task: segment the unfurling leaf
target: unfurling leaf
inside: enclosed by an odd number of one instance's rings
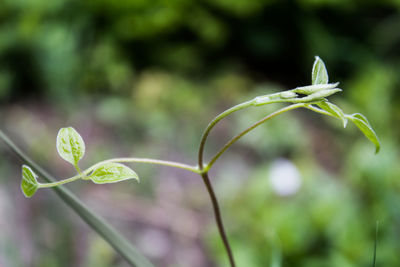
[[[319,91],[332,89],[336,88],[339,84],[339,82],[335,82],[337,83],[318,84],[311,85],[305,86],[297,87],[294,89],[290,91],[301,94],[309,95],[311,94]]]
[[[126,166],[122,164],[116,163],[106,163],[96,168],[88,177],[88,179],[91,179],[94,183],[98,184],[113,183],[129,179],[135,179],[139,181],[138,175],[133,170]]]
[[[60,156],[65,160],[69,162],[77,168],[78,161],[84,156],[85,150],[85,145],[83,139],[75,129],[71,127],[66,128],[61,128],[58,133],[57,138],[57,150]]]
[[[338,118],[342,120],[343,126],[345,128],[347,124],[348,121],[343,112],[339,107],[329,102],[321,102],[317,104],[320,108],[328,112],[333,116]]]
[[[376,149],[375,153],[378,153],[380,149],[380,143],[378,137],[365,116],[359,113],[355,113],[347,117],[364,133],[364,135],[375,145]]]
[[[312,70],[312,83],[313,85],[318,84],[327,84],[329,79],[328,80],[328,75],[327,70],[323,61],[317,56],[316,55]]]
[[[319,100],[323,100],[323,99],[332,95],[338,92],[339,92],[343,91],[339,88],[334,88],[336,89],[332,89],[326,90],[318,91],[300,99],[305,103],[310,102],[314,102]]]
[[[296,98],[298,96],[295,92],[291,91],[284,91],[279,94],[280,98],[285,99],[289,99]]]
[[[23,165],[22,168],[22,178],[21,187],[22,191],[25,196],[25,197],[29,198],[33,196],[39,187],[39,185],[37,181],[37,176],[28,165]]]

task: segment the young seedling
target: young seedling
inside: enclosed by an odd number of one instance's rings
[[[324,63],[317,55],[312,70],[311,85],[299,87],[282,92],[260,96],[237,105],[223,112],[214,118],[207,126],[202,135],[198,152],[198,164],[193,166],[182,163],[155,159],[141,158],[115,158],[100,162],[82,171],[78,165],[79,160],[85,155],[85,145],[83,139],[76,130],[71,127],[60,129],[57,138],[57,149],[60,156],[73,165],[77,172],[75,176],[55,182],[47,183],[41,183],[37,181],[38,176],[26,165],[22,165],[22,180],[21,187],[25,197],[32,197],[38,189],[59,186],[79,179],[88,180],[98,184],[112,183],[130,179],[139,180],[138,176],[132,169],[120,163],[143,163],[168,166],[188,170],[201,176],[210,196],[218,229],[229,259],[230,266],[236,266],[222,220],[221,214],[216,196],[209,178],[209,171],[224,152],[242,137],[260,125],[278,115],[299,108],[305,108],[318,113],[340,119],[344,128],[350,119],[375,146],[375,152],[379,153],[380,143],[378,138],[365,116],[359,113],[349,114],[344,113],[338,106],[328,101],[327,97],[343,90],[338,87],[339,83],[329,83],[329,77]],[[266,116],[232,138],[205,164],[203,159],[205,144],[210,133],[217,123],[234,112],[251,107],[257,107],[275,103],[288,103],[291,104]]]

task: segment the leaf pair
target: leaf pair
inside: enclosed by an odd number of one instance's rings
[[[333,83],[329,84],[328,74],[325,65],[321,59],[317,56],[314,62],[312,72],[312,85],[298,87],[294,89],[278,93],[262,96],[256,97],[253,101],[253,105],[258,106],[274,103],[301,103],[308,104],[321,102],[325,102],[328,100],[326,98],[338,92],[342,91],[341,89],[336,87],[340,84],[338,83]],[[335,107],[331,108],[328,104],[327,108],[332,109],[336,109]]]
[[[57,150],[60,156],[65,160],[71,163],[77,169],[78,173],[82,173],[81,172],[78,165],[79,160],[83,158],[85,151],[85,144],[82,138],[78,132],[72,127],[66,128],[60,128],[57,138]],[[138,176],[133,170],[126,166],[122,164],[109,162],[107,163],[101,164],[94,169],[89,176],[85,177],[85,179],[89,179],[98,184],[111,183],[117,182],[128,179],[134,179],[138,180]]]
[[[378,137],[365,116],[359,113],[355,113],[351,115],[344,114],[344,112],[337,106],[329,102],[320,102],[316,104],[323,110],[329,113],[329,114],[342,120],[343,126],[345,128],[349,119],[356,125],[371,142],[375,145],[376,149],[375,153],[378,153],[380,149],[380,143]],[[313,64],[312,75],[312,85],[328,85],[329,78],[328,77],[328,73],[324,63],[317,55]]]
[[[268,104],[277,103],[302,103],[307,104],[319,102],[323,101],[327,101],[326,97],[328,97],[338,92],[343,91],[339,88],[335,88],[339,83],[335,83],[333,84],[313,85],[298,87],[294,89],[286,91],[257,97],[253,99],[252,104],[255,106],[260,106]]]
[[[273,103],[303,103],[305,107],[317,112],[335,117],[341,120],[344,128],[347,126],[348,120],[352,121],[376,147],[376,154],[380,149],[379,139],[366,118],[361,114],[357,113],[350,115],[345,114],[338,106],[329,102],[326,98],[338,92],[343,91],[337,87],[340,83],[329,83],[329,78],[327,70],[323,61],[316,55],[311,74],[311,85],[299,87],[291,90],[257,97],[252,100],[252,105],[256,106],[260,106]],[[319,107],[319,108],[313,106],[315,105]]]
[[[99,184],[113,183],[129,179],[135,179],[139,181],[138,175],[130,168],[120,163],[108,162],[98,164],[93,167],[91,172],[86,174],[81,172],[78,163],[83,157],[85,153],[85,144],[82,138],[74,128],[69,127],[60,129],[57,138],[57,142],[56,144],[59,155],[65,160],[73,165],[76,169],[80,176],[78,177],[87,180],[92,180],[94,183]],[[29,166],[23,165],[22,168],[22,177],[21,188],[25,196],[29,197],[33,196],[39,187],[49,187],[49,185],[57,186],[63,182],[57,182],[50,184],[40,184],[37,180],[38,177]]]

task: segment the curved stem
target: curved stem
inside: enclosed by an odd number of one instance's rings
[[[208,172],[203,170],[203,159],[205,144],[210,132],[215,125],[221,120],[225,117],[239,110],[249,107],[253,105],[253,100],[252,100],[239,104],[223,112],[216,117],[210,122],[205,130],[202,135],[199,147],[198,154],[198,167],[197,169],[202,177],[205,185],[209,194],[212,204],[215,218],[219,232],[229,259],[230,265],[232,267],[236,267],[234,260],[232,251],[225,231],[219,206],[216,196],[211,183],[208,176]]]
[[[202,135],[199,147],[198,154],[198,165],[200,172],[203,168],[203,157],[205,144],[208,136],[212,128],[221,120],[225,117],[239,110],[249,107],[253,105],[253,100],[250,100],[237,105],[223,112],[216,117],[210,122],[205,130]]]
[[[278,115],[291,110],[306,106],[302,103],[298,104],[294,104],[281,109],[275,112],[270,114],[262,119],[258,121],[240,133],[234,137],[229,141],[213,156],[211,160],[204,169],[204,171],[208,171],[221,155],[231,146],[242,137],[249,132],[260,125]]]
[[[202,177],[210,197],[212,203],[214,214],[218,229],[228,256],[231,267],[235,267],[235,264],[232,251],[227,237],[226,235],[218,202],[211,183],[208,176],[208,171],[216,160],[235,142],[242,136],[259,125],[255,125],[254,127],[247,129],[247,132],[243,133],[235,138],[228,142],[217,155],[213,157],[212,161],[203,169],[203,159],[205,144],[210,132],[215,125],[221,120],[225,117],[239,110],[249,107],[253,105],[254,99],[235,106],[223,112],[213,119],[208,125],[203,134],[201,138],[198,155],[198,170]],[[302,104],[296,104],[298,105],[293,105],[279,111],[275,115],[271,114],[271,118],[279,114],[294,108],[299,107],[304,105]],[[269,118],[265,120],[266,122]]]
[[[306,106],[302,103],[292,105],[281,109],[265,117],[257,122],[234,137],[227,143],[224,146],[212,159],[209,164],[208,163],[204,169],[203,166],[203,153],[206,140],[212,128],[222,119],[226,116],[236,111],[252,105],[252,102],[249,101],[234,107],[222,113],[213,120],[207,127],[201,139],[201,142],[199,150],[199,170],[210,197],[212,204],[215,218],[219,232],[228,256],[231,267],[236,267],[232,251],[225,231],[219,206],[217,199],[208,175],[208,171],[219,157],[231,146],[238,140],[243,136],[258,126],[272,118],[287,111]]]
[[[211,183],[207,172],[201,174],[203,180],[211,199],[215,217],[218,229],[228,256],[230,264],[231,267],[235,267],[236,266],[234,260],[232,251],[226,234],[225,231],[219,206],[216,196]]]
[[[78,174],[82,176],[84,175],[81,170],[77,162],[75,165],[74,163],[74,166]]]
[[[64,184],[78,180],[86,176],[95,169],[100,166],[106,163],[112,163],[110,162],[119,163],[123,162],[128,163],[145,163],[152,164],[161,165],[183,169],[199,174],[202,172],[196,167],[195,167],[181,163],[169,161],[155,159],[143,158],[115,158],[113,159],[105,160],[97,163],[93,165],[87,169],[82,172],[79,169],[79,174],[75,176],[66,179],[48,183],[39,183],[39,188],[46,188],[58,186]]]
[[[84,177],[84,176],[81,172],[80,174],[63,180],[55,181],[57,182],[43,183],[38,183],[39,188],[46,188],[58,186],[64,184],[78,180]]]
[[[199,174],[202,172],[195,166],[191,166],[186,164],[170,161],[154,159],[146,158],[133,158],[128,157],[124,158],[116,158],[102,161],[95,164],[84,171],[82,172],[87,175],[97,167],[106,163],[122,163],[120,162],[129,163],[143,163],[160,165],[178,168],[187,170],[195,173]]]

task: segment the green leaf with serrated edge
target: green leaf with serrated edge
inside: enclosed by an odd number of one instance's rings
[[[22,168],[22,176],[21,187],[22,191],[25,196],[25,197],[29,198],[33,196],[39,187],[39,185],[37,181],[37,176],[28,165],[23,165]]]
[[[375,153],[378,153],[380,149],[380,143],[378,138],[375,132],[372,128],[370,124],[365,116],[359,113],[354,113],[354,114],[347,116],[350,120],[352,120],[355,125],[359,128],[370,141],[375,145],[376,149]]]
[[[320,108],[328,112],[332,115],[342,120],[343,126],[345,129],[348,121],[343,112],[339,107],[329,102],[322,102],[317,104]]]
[[[66,128],[61,128],[58,133],[57,138],[57,150],[60,156],[65,160],[71,163],[72,165],[77,166],[79,160],[84,156],[85,150],[85,144],[82,138],[78,132],[72,127]]]
[[[315,59],[312,70],[312,83],[313,85],[318,84],[327,84],[329,79],[328,80],[328,75],[327,70],[324,63],[320,57],[316,56]]]
[[[126,166],[122,164],[116,163],[106,163],[96,168],[87,178],[98,184],[113,183],[129,179],[135,179],[139,181],[138,175],[133,170]]]

